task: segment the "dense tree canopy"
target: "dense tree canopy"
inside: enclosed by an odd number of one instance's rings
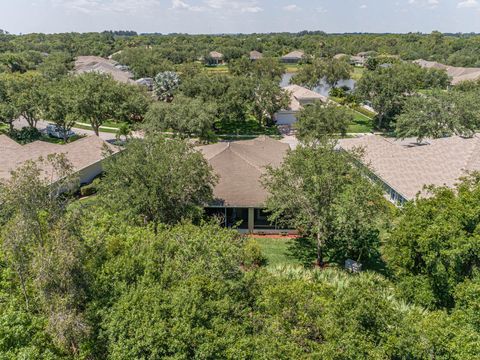
[[[408,203],[402,211],[399,221],[392,230],[385,245],[385,253],[389,263],[399,280],[399,287],[406,294],[407,298],[427,307],[453,307],[455,290],[456,286],[466,280],[476,276],[480,266],[480,246],[478,234],[480,209],[479,204],[480,189],[478,175],[463,182],[457,189],[439,188],[433,190],[434,197],[423,199],[419,199],[414,203]]]
[[[439,138],[452,135],[471,136],[480,128],[480,97],[476,92],[438,91],[422,96],[412,96],[406,102],[403,111],[396,119],[396,132],[397,136],[402,138],[411,137],[415,137],[420,141],[425,138]]]
[[[326,104],[320,101],[304,107],[300,112],[298,116],[298,121],[295,125],[298,139],[306,143],[310,143],[320,139],[323,139],[337,135],[343,136],[346,134],[348,126],[353,120],[353,115],[348,109],[332,103]]]
[[[130,217],[142,221],[158,223],[174,224],[184,219],[198,219],[201,214],[201,207],[212,200],[212,187],[215,182],[215,177],[202,155],[185,142],[180,140],[167,139],[161,136],[155,135],[148,137],[144,140],[131,140],[123,152],[109,159],[105,166],[105,176],[103,180],[100,193],[104,194],[107,204]]]
[[[348,258],[369,258],[368,249],[375,249],[370,242],[375,240],[375,217],[382,214],[383,200],[380,189],[368,181],[360,169],[353,164],[346,153],[334,151],[335,143],[324,139],[318,143],[308,146],[300,146],[288,154],[280,168],[270,168],[264,180],[265,185],[271,195],[268,199],[266,205],[271,215],[272,220],[296,229],[316,244],[318,265],[323,266],[325,254],[341,253],[340,262]],[[349,244],[342,250],[338,251],[345,243],[337,241],[336,237],[346,239]]]

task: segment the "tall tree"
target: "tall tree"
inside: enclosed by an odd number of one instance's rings
[[[260,80],[255,87],[255,99],[253,105],[253,112],[256,118],[261,125],[268,125],[273,123],[275,113],[282,109],[285,109],[289,106],[290,98],[289,94],[280,87],[277,82],[269,80]]]
[[[66,144],[68,140],[68,133],[75,124],[76,120],[76,113],[77,109],[76,105],[74,83],[71,77],[66,77],[59,81],[49,84],[46,89],[47,95],[42,105],[42,113],[47,121],[53,122],[60,130],[63,136],[63,140]]]
[[[0,75],[0,123],[3,123],[9,126],[9,131],[13,133],[14,125],[14,121],[21,115],[21,111],[16,100],[17,98],[17,92],[16,94],[17,87],[16,74],[11,74],[5,73]]]
[[[301,146],[289,153],[280,167],[269,169],[263,183],[271,194],[266,203],[266,207],[271,214],[270,219],[299,230],[301,234],[315,242],[317,251],[317,264],[323,267],[325,252],[334,251],[339,244],[331,239],[340,238],[342,233],[346,231],[356,240],[363,239],[367,241],[372,240],[367,236],[360,235],[371,232],[374,225],[374,220],[381,212],[384,202],[381,191],[367,179],[359,168],[354,165],[348,154],[334,150],[335,142],[325,140],[311,146]],[[362,251],[366,248],[359,242],[353,241],[351,250],[348,255],[361,259]],[[354,215],[356,220],[352,223],[339,221],[349,214]],[[362,196],[361,200],[357,201],[356,196]]]
[[[45,89],[45,80],[40,74],[32,72],[26,72],[26,73],[15,76],[15,101],[17,109],[22,117],[27,121],[29,127],[36,128],[36,125],[41,116],[41,106],[47,95]]]
[[[369,101],[378,114],[376,117],[376,126],[380,129],[390,129],[393,125],[394,119],[396,115],[400,114],[407,98],[415,92],[421,84],[419,77],[419,68],[413,64],[396,64],[387,68],[379,68],[373,71],[367,71],[357,84],[355,92],[358,97],[363,100]]]
[[[416,137],[419,142],[425,138],[437,138],[454,135],[467,136],[472,136],[480,127],[480,95],[473,92],[466,93],[453,91],[446,92],[442,91],[438,91],[424,96],[412,96],[406,101],[404,109],[402,113],[396,117],[396,133],[399,138]]]
[[[352,112],[346,108],[332,103],[326,104],[320,101],[318,101],[313,104],[304,107],[300,112],[298,116],[298,121],[294,125],[297,131],[297,138],[305,143],[314,142],[327,137],[331,137],[337,135],[345,136],[349,124],[353,122],[354,118]]]
[[[465,180],[455,189],[443,187],[430,190],[430,197],[417,199],[413,202],[409,203],[402,209],[399,219],[386,238],[384,249],[384,255],[397,280],[399,288],[406,298],[428,308],[446,307],[451,308],[455,305],[454,299],[455,287],[459,284],[475,276],[480,269],[480,240],[478,233],[480,222],[478,215],[480,211],[480,178],[478,174]]]
[[[213,130],[213,125],[217,118],[217,108],[214,103],[206,102],[198,98],[190,98],[179,95],[170,104],[159,102],[152,104],[146,115],[143,129],[149,134],[169,131],[173,131],[176,135],[185,138],[198,137],[202,141],[206,141],[210,140],[214,137]]]
[[[323,59],[315,59],[311,64],[307,64],[292,78],[292,82],[312,89],[319,86],[324,79],[329,86],[333,87],[341,80],[349,79],[351,75],[352,69],[351,65],[344,59],[331,59],[327,60]]]
[[[201,153],[195,150],[191,146],[182,140],[168,139],[158,136],[150,136],[143,140],[129,140],[125,151],[109,159],[105,165],[105,177],[101,183],[100,194],[109,205],[121,213],[125,212],[132,217],[156,224],[162,223],[173,224],[185,219],[197,218],[202,213],[202,206],[212,199],[212,194],[215,178]]]

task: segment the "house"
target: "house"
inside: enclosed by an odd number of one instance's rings
[[[214,202],[208,205],[205,210],[208,215],[220,217],[226,226],[231,227],[238,225],[240,232],[259,233],[275,233],[292,232],[287,230],[283,230],[268,221],[267,216],[263,209],[268,196],[268,192],[261,183],[261,178],[266,170],[266,166],[279,166],[290,147],[284,143],[265,136],[251,140],[226,142],[198,147],[219,178],[218,184],[214,187]]]
[[[429,185],[453,187],[461,177],[473,171],[480,171],[480,133],[470,138],[466,138],[458,136],[427,140],[419,144],[413,139],[397,140],[374,135],[370,135],[351,139],[343,139],[339,141],[339,147],[347,152],[356,149],[362,149],[363,153],[362,163],[369,166],[372,177],[384,186],[390,201],[399,204],[415,199],[416,195],[428,196],[428,192],[423,188]]]
[[[364,67],[367,59],[363,57],[359,56],[351,56],[350,58],[350,62],[352,65],[360,67]]]
[[[300,110],[306,105],[314,103],[316,101],[328,102],[328,98],[322,95],[303,87],[296,85],[289,85],[283,88],[285,91],[289,92],[290,96],[290,103],[288,108],[280,111],[275,114],[275,120],[277,125],[291,125],[297,121],[297,115]]]
[[[289,53],[280,58],[283,63],[289,63],[296,64],[300,62],[304,57],[305,55],[303,51],[298,51],[298,50]]]
[[[263,54],[257,51],[251,51],[249,55],[250,60],[255,61],[256,61],[263,58]]]
[[[64,154],[73,167],[73,170],[79,178],[81,184],[89,183],[102,172],[102,162],[105,157],[105,150],[109,150],[115,153],[119,151],[119,149],[96,136],[89,136],[64,145],[50,143],[42,141],[37,141],[24,145],[19,144],[5,135],[0,135],[0,181],[10,179],[11,173],[27,161],[37,161],[40,157],[45,158],[49,155],[54,154]],[[46,174],[53,170],[46,164],[42,164],[41,170]],[[53,178],[53,182],[59,179]]]
[[[219,65],[224,64],[224,56],[222,53],[215,51],[213,51],[209,53],[207,61],[208,63],[208,65]]]
[[[413,62],[423,68],[431,69],[430,68],[438,69],[446,71],[447,75],[452,79],[452,85],[456,85],[464,81],[475,81],[480,80],[480,68],[476,68],[456,67],[450,66],[436,62],[432,61],[428,61],[420,59]]]
[[[120,64],[113,60],[100,57],[96,56],[80,56],[76,58],[74,68],[74,73],[79,74],[90,72],[94,72],[111,75],[113,79],[119,82],[130,84],[134,84],[133,75],[125,66]]]

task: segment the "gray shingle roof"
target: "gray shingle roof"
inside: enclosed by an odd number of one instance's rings
[[[113,60],[95,56],[79,56],[76,60],[74,69],[75,73],[80,74],[88,72],[96,72],[104,74],[109,74],[117,81],[125,83],[134,83],[133,75],[130,71],[124,70],[118,66],[117,62]]]
[[[37,160],[41,157],[45,158],[51,154],[64,154],[71,164],[75,172],[79,171],[102,160],[105,146],[114,152],[118,152],[118,148],[111,145],[96,136],[91,136],[80,139],[65,145],[54,144],[42,141],[37,141],[24,145],[20,145],[4,135],[0,135],[0,180],[8,180],[11,176],[11,172],[19,167],[28,160]],[[52,170],[45,167],[40,169],[46,173]]]
[[[371,170],[383,181],[408,200],[414,199],[419,192],[424,196],[428,194],[423,191],[424,186],[431,185],[453,187],[461,177],[472,171],[480,171],[480,135],[478,134],[471,138],[464,138],[457,136],[438,139],[427,140],[420,144],[416,143],[414,139],[407,139],[403,141],[372,135],[351,139],[341,139],[338,145],[345,150],[350,151],[356,148],[361,148],[364,152],[363,162],[370,166]]]
[[[214,195],[216,199],[215,205],[231,207],[262,207],[268,197],[268,193],[261,184],[260,178],[265,172],[266,165],[276,166],[280,165],[289,148],[289,145],[267,137],[260,137],[253,140],[226,142],[203,146],[198,148],[212,167],[214,171],[219,177],[219,181],[214,190]]]

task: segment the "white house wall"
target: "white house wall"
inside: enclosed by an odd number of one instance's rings
[[[101,161],[98,162],[93,164],[79,171],[77,174],[79,178],[81,184],[87,184],[93,181],[95,177],[96,177],[101,174],[103,170]]]

